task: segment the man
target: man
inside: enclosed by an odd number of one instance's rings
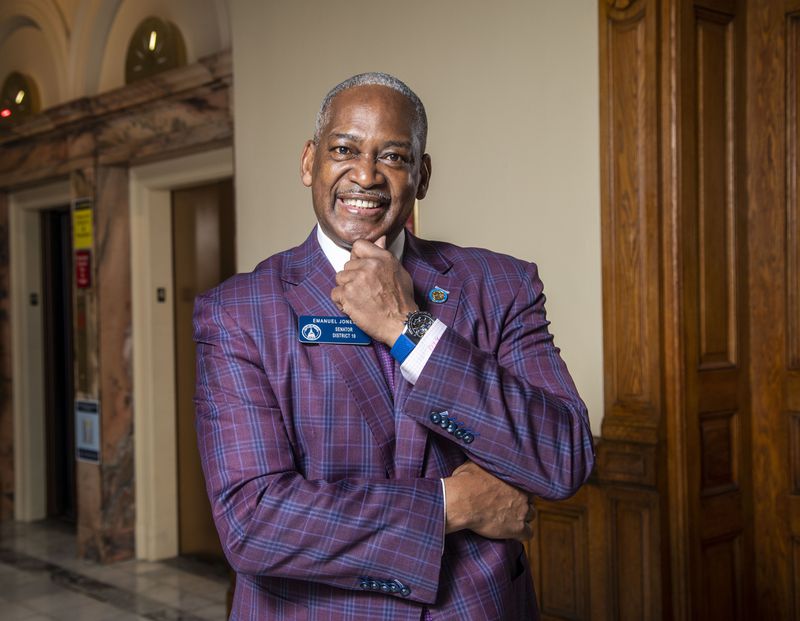
[[[541,283],[535,265],[486,251],[421,240],[403,231],[415,200],[425,197],[431,174],[431,159],[425,152],[427,121],[422,103],[405,84],[386,74],[361,74],[335,87],[322,103],[313,140],[307,142],[301,157],[301,179],[310,188],[318,226],[302,245],[265,260],[251,273],[237,276],[197,299],[194,334],[198,345],[197,430],[207,486],[221,540],[238,578],[231,619],[395,620],[519,620],[538,617],[529,569],[521,541],[531,536],[532,497],[561,498],[572,495],[590,473],[594,455],[586,412],[547,329]]]

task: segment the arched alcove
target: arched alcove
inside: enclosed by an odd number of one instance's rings
[[[225,3],[214,0],[173,0],[168,3],[158,0],[124,0],[118,8],[107,37],[107,43],[103,52],[97,87],[98,92],[103,92],[125,85],[125,60],[128,44],[135,30],[143,20],[152,15],[175,24],[183,34],[186,50],[186,61],[191,64],[198,59],[229,47],[230,43],[229,27]]]
[[[67,89],[66,61],[68,54],[68,30],[63,16],[57,4],[51,0],[24,0],[16,2],[8,2],[0,4],[0,80],[13,71],[25,73],[35,79],[40,89],[42,107],[48,107],[62,102]]]
[[[86,0],[3,0],[0,4],[0,79],[12,71],[20,71],[33,77],[40,88],[43,109],[85,96],[92,96],[124,85],[125,53],[132,34],[139,23],[150,14],[175,23],[182,32],[186,43],[187,63],[231,47],[228,6],[226,0]]]

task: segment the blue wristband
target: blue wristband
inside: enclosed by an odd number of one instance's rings
[[[403,333],[397,339],[390,350],[390,355],[401,364],[402,364],[414,349],[416,345],[416,343]]]

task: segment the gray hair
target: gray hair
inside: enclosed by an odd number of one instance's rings
[[[419,144],[421,151],[424,151],[426,142],[428,125],[426,112],[424,106],[418,96],[403,82],[390,74],[379,72],[369,72],[353,76],[333,87],[324,98],[316,117],[313,142],[318,145],[321,132],[330,119],[330,111],[331,105],[336,96],[346,90],[361,86],[376,85],[388,87],[398,92],[407,98],[415,109],[414,132]]]

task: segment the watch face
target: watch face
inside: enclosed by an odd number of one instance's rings
[[[421,338],[426,333],[433,323],[434,319],[432,315],[425,311],[417,311],[409,315],[407,322],[408,333],[419,338]]]

